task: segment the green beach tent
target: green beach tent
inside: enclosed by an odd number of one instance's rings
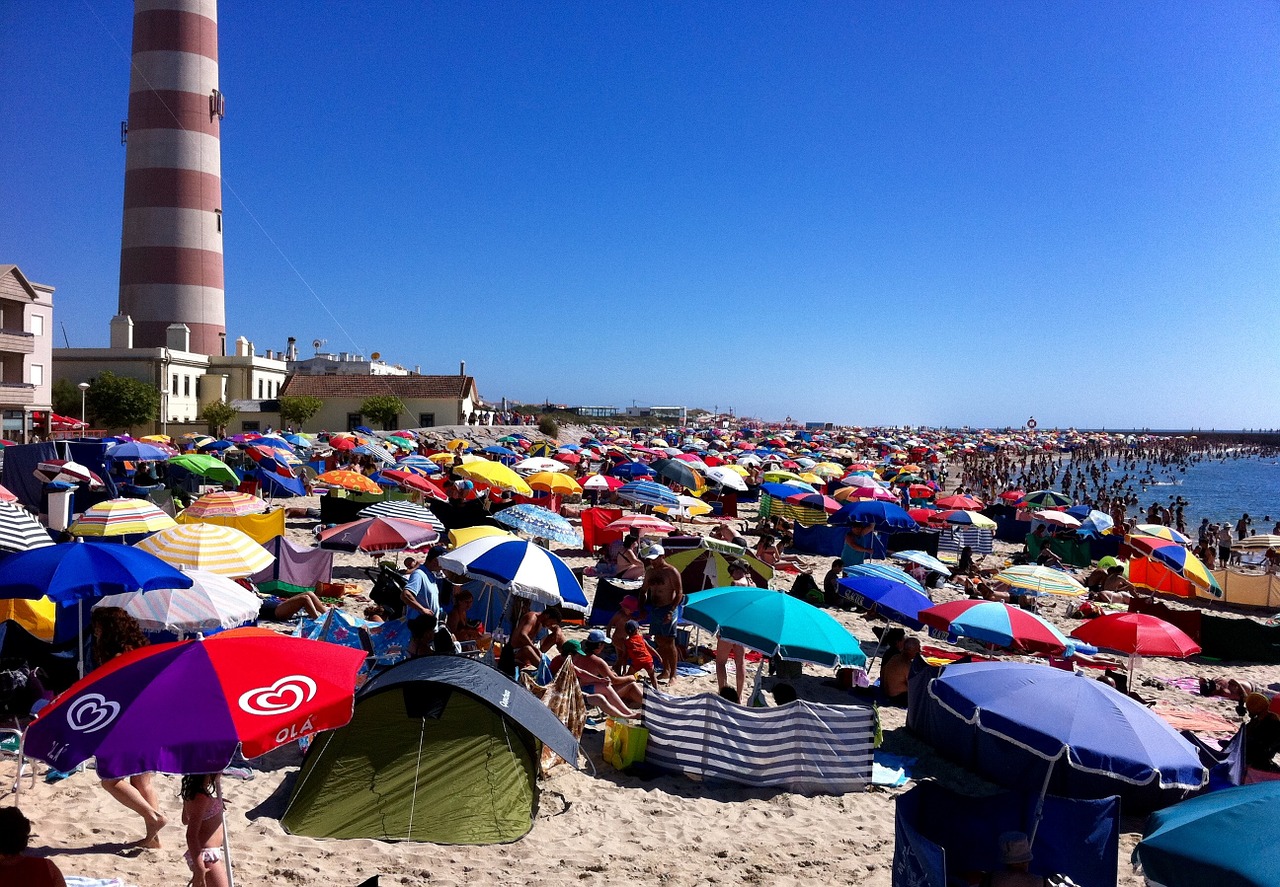
[[[300,772],[281,823],[290,833],[312,837],[408,840],[448,844],[489,844],[516,841],[531,830],[538,797],[537,778],[540,741],[576,766],[579,746],[570,732],[536,697],[492,668],[464,657],[432,656],[405,661],[374,679],[357,694],[351,723],[317,738]]]

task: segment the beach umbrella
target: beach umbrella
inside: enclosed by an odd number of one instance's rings
[[[1084,623],[1071,632],[1071,636],[1093,646],[1128,654],[1131,687],[1135,679],[1136,656],[1150,656],[1183,659],[1201,652],[1201,647],[1179,628],[1154,616],[1138,613],[1110,613]]]
[[[0,502],[0,552],[19,552],[54,545],[46,529],[28,512],[22,508],[7,502]]]
[[[1176,730],[1144,706],[1103,683],[1043,665],[1002,662],[951,665],[927,684],[927,692],[947,711],[985,733],[999,738],[1049,762],[1035,817],[1036,824],[1055,764],[1108,777],[1130,785],[1156,785],[1162,788],[1201,789],[1208,775],[1194,748]]]
[[[174,457],[167,461],[169,465],[183,468],[191,473],[225,485],[239,485],[241,481],[234,471],[216,457],[203,454],[186,454]]]
[[[510,539],[519,538],[509,531],[498,527],[486,525],[479,525],[471,527],[461,528],[448,531],[448,537],[451,547],[457,548],[482,538],[491,537],[502,537]]]
[[[673,491],[665,486],[651,481],[633,481],[615,490],[617,496],[637,504],[653,506],[662,505],[679,507],[679,499]]]
[[[107,596],[94,604],[94,608],[119,607],[137,620],[144,631],[167,631],[185,634],[233,628],[257,618],[263,602],[258,596],[227,577],[194,569],[185,574],[192,580],[191,588],[151,590],[145,593],[134,592]]]
[[[657,512],[678,519],[683,519],[703,515],[709,513],[713,510],[711,505],[691,496],[679,495],[677,506],[663,505],[658,505],[653,508]]]
[[[1022,565],[1009,568],[997,574],[995,578],[1009,586],[1027,591],[1033,594],[1046,594],[1073,597],[1083,596],[1088,590],[1067,572],[1049,567],[1038,565]]]
[[[388,465],[394,464],[396,460],[393,454],[380,444],[372,440],[364,440],[352,450],[354,453],[373,457],[383,464]]]
[[[582,532],[577,529],[564,517],[543,507],[527,503],[521,503],[498,511],[491,516],[499,523],[536,538],[560,542],[561,544],[581,546],[583,541]]]
[[[1250,536],[1232,543],[1232,548],[1239,550],[1264,550],[1270,548],[1280,548],[1280,535],[1261,534],[1254,536]]]
[[[923,551],[915,550],[906,550],[893,553],[888,556],[892,559],[901,560],[922,566],[931,571],[940,573],[947,578],[951,576],[950,568],[935,557]]]
[[[142,461],[165,461],[175,454],[175,450],[171,447],[143,441],[129,441],[115,445],[106,451],[106,458],[113,460]]]
[[[675,527],[659,518],[649,515],[626,515],[604,526],[604,530],[625,532],[635,529],[643,535],[663,535],[675,532]]]
[[[268,509],[268,504],[258,497],[237,491],[214,491],[201,496],[185,509],[184,515],[191,518],[224,517],[238,517],[262,513]]]
[[[1139,524],[1134,527],[1131,536],[1145,537],[1163,540],[1186,546],[1191,544],[1190,540],[1183,534],[1172,528],[1156,524]]]
[[[855,638],[838,621],[822,610],[783,592],[759,588],[732,586],[697,592],[686,596],[683,611],[685,619],[725,639],[769,656],[832,667],[845,666],[858,667],[866,664],[866,657]]]
[[[502,458],[518,458],[518,454],[509,448],[497,445],[491,445],[483,448],[480,452],[491,455],[496,455]]]
[[[716,483],[727,489],[742,492],[746,492],[748,488],[741,475],[732,468],[725,466],[715,466],[707,468],[706,475],[707,479]]]
[[[363,517],[367,518],[378,517],[388,517],[414,521],[430,524],[441,534],[445,532],[445,527],[436,515],[428,508],[415,503],[401,500],[384,500],[365,507],[358,512]]]
[[[17,496],[1,484],[0,487],[0,502],[7,503],[12,503],[17,501]]]
[[[439,537],[439,533],[431,523],[394,517],[373,516],[342,524],[325,530],[320,534],[319,543],[321,548],[345,551],[380,552],[422,548],[432,543]]]
[[[278,475],[288,478],[293,478],[297,476],[291,467],[290,459],[280,451],[271,447],[262,445],[253,445],[246,448],[245,453],[257,466],[260,471]]]
[[[582,480],[581,484],[584,491],[606,492],[616,490],[623,486],[624,482],[618,478],[607,475],[597,474],[588,477]]]
[[[980,642],[1020,650],[1058,654],[1065,650],[1069,642],[1054,626],[1032,613],[1000,602],[990,601],[961,600],[939,604],[919,612],[919,621],[947,637],[958,636],[967,637]]]
[[[569,496],[582,494],[583,489],[578,482],[568,475],[543,471],[532,474],[527,478],[527,482],[532,489],[556,495]]]
[[[829,518],[831,525],[873,524],[877,531],[910,531],[918,528],[916,521],[902,508],[894,503],[877,501],[859,501],[845,504]]]
[[[954,509],[936,513],[931,519],[935,522],[942,522],[954,526],[971,526],[978,529],[996,530],[997,526],[996,522],[987,516],[975,511]]]
[[[920,611],[933,606],[933,602],[908,575],[900,571],[892,571],[900,575],[896,577],[861,572],[841,578],[837,583],[840,595],[863,607],[869,608],[875,606],[880,613],[890,619],[915,629],[923,627],[919,617]]]
[[[1134,855],[1148,884],[1164,887],[1202,887],[1215,884],[1234,887],[1273,887],[1280,882],[1280,858],[1275,849],[1280,843],[1280,818],[1275,815],[1280,806],[1280,782],[1272,781],[1229,788],[1192,798],[1153,813],[1146,822],[1143,839],[1137,844]]]
[[[224,452],[235,448],[235,444],[229,440],[215,440],[207,439],[197,445],[197,449],[202,453],[212,452]]]
[[[1035,509],[1046,508],[1065,508],[1072,504],[1071,497],[1051,490],[1039,490],[1026,494],[1021,501],[1026,507]]]
[[[46,596],[35,600],[18,598],[0,598],[0,622],[13,622],[38,639],[49,643],[54,640],[56,627],[57,606]]]
[[[614,476],[622,478],[629,481],[633,481],[640,478],[650,478],[656,475],[654,470],[644,463],[638,462],[631,462],[617,465],[610,471]]]
[[[478,539],[441,556],[440,563],[445,570],[480,581],[517,595],[549,605],[559,605],[583,612],[587,610],[588,605],[580,583],[563,560],[543,548],[525,540],[490,536]]]
[[[76,683],[43,709],[24,734],[24,753],[66,773],[95,756],[97,776],[104,779],[123,778],[151,771],[179,774],[221,773],[239,750],[248,759],[351,721],[356,677],[366,658],[365,652],[253,628],[243,628],[196,640],[148,646],[123,654]],[[231,880],[231,858],[224,813],[224,855]]]
[[[773,568],[734,545],[735,552],[728,553],[715,546],[716,540],[704,540],[699,547],[669,554],[665,560],[681,573],[683,587],[686,592],[708,588],[729,586],[733,579],[729,572],[729,564],[733,561],[740,561],[747,566],[749,579],[758,587],[766,587],[774,574]]]
[[[1024,490],[1018,489],[1011,489],[1003,492],[999,495],[1000,500],[1010,503],[1017,503],[1022,501],[1027,494]]]
[[[1058,527],[1073,529],[1077,528],[1081,526],[1081,521],[1063,511],[1045,509],[1035,512],[1032,519],[1038,521]]]
[[[462,465],[454,472],[463,477],[523,496],[532,496],[532,490],[518,474],[508,467],[496,462],[482,461]]]
[[[448,501],[448,495],[438,482],[434,480],[413,472],[394,469],[386,469],[377,473],[381,478],[399,485],[402,489],[421,493],[427,498],[441,502]]]
[[[202,570],[232,577],[250,576],[270,566],[276,559],[259,544],[243,532],[230,527],[204,523],[178,525],[158,532],[135,544],[134,548],[153,555],[174,566],[192,570]]]
[[[1205,590],[1216,590],[1221,597],[1221,589],[1212,573],[1198,557],[1180,543],[1153,536],[1129,536],[1128,540],[1130,544],[1176,574]]]
[[[840,502],[831,497],[815,493],[799,492],[783,500],[786,506],[822,511],[827,514],[833,514],[841,510],[843,506]]]
[[[1100,511],[1088,509],[1086,514],[1080,517],[1080,527],[1076,530],[1080,536],[1101,536],[1111,530],[1114,526],[1114,522],[1110,516]]]
[[[176,526],[174,519],[155,505],[146,500],[130,498],[117,498],[98,503],[88,508],[67,530],[73,535],[89,537],[105,537],[144,534]]]
[[[344,469],[325,471],[316,477],[314,483],[325,486],[339,488],[354,492],[379,493],[381,489],[378,484],[359,472]]]
[[[701,474],[687,462],[677,458],[656,460],[651,466],[659,476],[694,491],[699,491],[705,488],[705,481]]]
[[[419,454],[410,454],[397,461],[396,468],[403,470],[410,470],[428,475],[433,475],[441,472],[441,468],[427,456]]]
[[[944,509],[979,510],[985,506],[981,500],[971,496],[960,494],[954,494],[936,499],[936,504],[940,507]]]
[[[39,462],[33,473],[35,477],[45,483],[87,484],[89,489],[102,489],[104,485],[99,476],[86,467],[71,460],[55,459]]]
[[[533,457],[522,460],[513,466],[514,470],[522,474],[553,473],[559,473],[567,470],[567,465],[554,459],[543,457]]]
[[[74,602],[77,606],[78,662],[79,673],[83,676],[83,600],[112,594],[168,588],[190,587],[192,579],[149,553],[125,546],[68,543],[60,545],[50,545],[15,553],[0,561],[0,597],[38,600],[45,597],[57,605],[65,606]]]

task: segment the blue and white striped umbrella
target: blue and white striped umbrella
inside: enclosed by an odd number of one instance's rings
[[[893,553],[888,556],[893,559],[905,561],[922,566],[931,571],[940,573],[944,576],[951,577],[950,568],[935,557],[919,550],[906,550]]]
[[[536,538],[551,540],[567,545],[581,546],[583,541],[582,533],[571,525],[566,518],[547,509],[530,503],[521,503],[501,510],[493,514],[493,519],[499,523]]]
[[[561,558],[530,542],[503,536],[490,536],[478,539],[440,556],[440,565],[445,570],[483,582],[548,605],[559,605],[583,612],[589,608],[580,582]]]
[[[370,440],[366,440],[354,448],[353,452],[358,454],[371,456],[377,459],[384,464],[389,466],[394,465],[396,461],[394,457],[386,448],[379,444]]]
[[[411,454],[400,459],[396,464],[396,468],[404,470],[416,470],[428,475],[432,475],[441,473],[442,469],[433,462],[426,456],[419,454]]]
[[[919,582],[901,569],[885,565],[866,563],[845,567],[843,573],[849,577],[869,577],[882,579],[904,584],[916,591],[927,596],[927,592]]]
[[[635,481],[624,485],[616,491],[616,495],[637,504],[654,506],[663,505],[671,507],[679,507],[680,503],[678,497],[672,490],[665,486],[651,481]]]
[[[237,627],[257,617],[262,604],[262,599],[229,578],[213,573],[194,570],[186,572],[193,583],[190,589],[165,589],[106,596],[93,607],[120,607],[136,619],[145,631],[168,631],[185,634]]]

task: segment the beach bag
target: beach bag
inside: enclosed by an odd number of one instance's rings
[[[610,718],[606,718],[606,725],[603,754],[605,761],[618,770],[622,770],[636,763],[644,761],[649,734],[647,729]]]

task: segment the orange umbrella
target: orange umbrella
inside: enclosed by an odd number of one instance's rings
[[[315,479],[315,483],[328,486],[341,488],[354,492],[380,493],[381,489],[376,483],[360,473],[348,470],[334,470],[325,472]]]

